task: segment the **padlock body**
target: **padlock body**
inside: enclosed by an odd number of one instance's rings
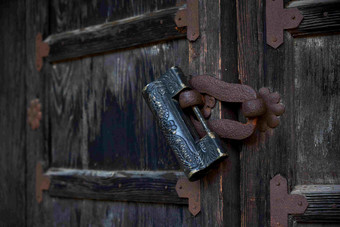
[[[214,133],[210,132],[204,137],[202,139],[198,139],[197,133],[195,133],[194,128],[190,121],[186,120],[184,112],[180,107],[175,97],[184,89],[189,88],[184,75],[178,67],[173,67],[169,70],[157,80],[150,83],[144,88],[143,95],[146,101],[154,115],[170,147],[175,154],[189,180],[193,181],[198,179],[208,171],[213,163],[219,161],[228,155],[223,151],[220,140]]]

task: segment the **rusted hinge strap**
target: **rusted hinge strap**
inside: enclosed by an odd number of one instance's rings
[[[187,27],[187,39],[191,41],[195,41],[199,36],[200,33],[199,28],[199,11],[198,0],[187,0],[187,7],[186,9],[182,9],[177,12],[175,18],[175,22],[178,27]]]
[[[279,121],[278,117],[284,113],[285,109],[284,105],[280,103],[280,95],[277,93],[272,93],[266,88],[261,88],[258,93],[252,88],[246,85],[227,83],[211,76],[202,75],[198,76],[194,76],[189,82],[192,88],[204,95],[205,104],[201,111],[203,112],[204,117],[209,118],[211,110],[215,105],[215,99],[226,102],[237,103],[242,103],[242,112],[244,116],[248,118],[248,122],[244,124],[240,122],[227,119],[216,119],[207,121],[210,129],[218,134],[222,138],[226,138],[238,140],[242,140],[252,135],[257,126],[260,131],[265,131],[269,128],[274,128],[279,125]],[[194,90],[191,94],[183,95],[179,96],[181,106],[197,105],[197,102],[191,102]],[[206,134],[201,124],[192,117],[192,121],[197,131],[202,138]]]
[[[44,175],[43,170],[42,164],[39,161],[36,166],[36,199],[38,203],[41,203],[43,198],[43,190],[48,190],[50,186],[51,181],[50,180],[48,176]]]
[[[186,178],[180,178],[177,182],[176,186],[176,190],[179,197],[182,198],[188,198],[189,207],[188,207],[191,214],[195,216],[199,213],[201,209],[200,198],[200,180],[192,182],[190,181]]]
[[[298,9],[294,8],[289,9],[285,9],[283,4],[283,0],[266,0],[266,33],[267,44],[271,46],[276,49],[283,43],[283,29],[292,29],[298,27],[302,20],[303,16]]]
[[[280,175],[276,175],[275,177],[271,179],[270,184],[270,205],[271,223],[271,227],[288,227],[288,214],[303,214],[308,207],[308,203],[306,198],[302,195],[296,195],[288,194],[287,189],[287,180]]]
[[[42,34],[40,33],[38,33],[36,37],[36,68],[39,72],[42,68],[43,64],[43,57],[47,57],[49,53],[50,49],[48,43],[43,42]]]

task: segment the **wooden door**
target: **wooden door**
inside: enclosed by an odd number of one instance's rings
[[[250,85],[257,89],[261,87],[268,87],[273,91],[279,92],[286,107],[286,113],[280,118],[281,124],[277,129],[256,135],[244,143],[240,154],[241,166],[241,202],[242,226],[270,226],[270,180],[278,174],[285,177],[288,182],[288,192],[305,195],[310,204],[303,215],[290,215],[290,226],[339,226],[340,211],[339,200],[340,169],[339,136],[340,111],[339,94],[339,35],[334,35],[334,31],[339,31],[338,15],[340,8],[339,1],[284,1],[286,8],[297,7],[304,17],[303,21],[298,28],[284,34],[284,42],[277,50],[266,44],[266,1],[257,1],[237,0],[238,52],[238,66],[240,82]]]
[[[232,1],[199,1],[200,37],[194,42],[188,42],[184,28],[176,28],[174,21],[176,11],[187,7],[186,1],[166,0],[145,1],[141,0],[78,0],[74,1],[54,0],[2,1],[0,10],[2,43],[1,80],[1,154],[0,177],[4,180],[0,188],[0,224],[6,226],[270,226],[270,180],[279,173],[288,180],[288,192],[305,195],[310,205],[303,215],[289,215],[290,226],[339,226],[340,209],[339,100],[339,17],[340,7],[337,1],[285,1],[286,7],[297,7],[305,15],[300,27],[284,34],[284,43],[276,50],[266,44],[265,1],[236,0]],[[178,197],[175,191],[175,184],[183,175],[177,160],[169,149],[141,95],[143,86],[158,77],[173,65],[177,65],[189,76],[209,74],[227,82],[247,84],[255,88],[267,87],[280,93],[286,108],[279,127],[264,133],[257,132],[249,139],[239,142],[224,140],[224,147],[230,157],[200,181],[201,201],[201,212],[195,217],[188,210],[188,200]],[[26,123],[26,106],[36,97],[41,101],[43,117],[38,130],[32,130]],[[40,72],[36,68],[36,35],[40,32],[52,48]],[[36,197],[36,163],[42,163],[43,171],[51,180],[50,188],[44,191],[42,201],[38,203]],[[214,108],[212,118],[238,118],[239,105],[222,103]],[[109,34],[105,28],[115,31]]]
[[[37,131],[27,130],[28,168],[28,194],[27,225],[32,226],[210,226],[225,225],[238,226],[240,222],[239,201],[239,169],[238,152],[230,145],[226,147],[229,151],[230,158],[198,183],[201,190],[201,212],[195,217],[188,210],[188,199],[178,197],[175,188],[178,179],[184,176],[174,155],[169,149],[141,93],[144,86],[159,77],[174,65],[179,66],[187,76],[209,73],[221,79],[228,76],[236,78],[236,45],[221,48],[221,11],[235,20],[235,3],[201,2],[199,6],[200,16],[200,38],[195,42],[189,42],[186,38],[186,29],[177,27],[174,20],[176,12],[187,7],[187,3],[175,0],[163,1],[127,1],[123,0],[73,1],[54,0],[49,2],[32,0],[27,2],[27,18],[28,32],[28,47],[33,50],[37,33],[41,31],[45,43],[49,43],[50,51],[48,56],[44,61],[42,71],[38,73],[33,58],[28,60],[30,65],[28,88],[28,99],[39,98],[42,104],[43,118],[41,126]],[[34,196],[36,175],[35,169],[38,162],[42,164],[44,173],[50,180],[50,187],[44,191],[42,200],[39,204]],[[231,36],[222,41],[236,43],[236,32]],[[221,114],[222,109],[218,107],[214,110],[215,118]],[[234,56],[221,63],[222,55]],[[235,23],[231,22],[222,26],[236,28]],[[222,65],[233,65],[227,70],[221,70]],[[230,29],[223,29],[226,33]]]

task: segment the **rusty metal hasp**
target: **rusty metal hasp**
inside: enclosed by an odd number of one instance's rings
[[[169,70],[157,80],[148,84],[143,90],[143,95],[146,101],[157,120],[162,131],[169,145],[181,164],[187,177],[191,181],[197,180],[210,169],[211,165],[221,160],[228,155],[223,151],[219,137],[209,129],[205,120],[197,106],[193,106],[192,109],[197,118],[200,122],[206,134],[207,135],[200,139],[190,120],[181,108],[178,101],[178,97],[181,92],[190,88],[181,70],[177,67],[173,67]]]
[[[302,20],[303,16],[297,8],[285,9],[283,0],[266,0],[266,33],[267,44],[271,46],[276,49],[283,43],[283,29],[292,29],[298,27]]]

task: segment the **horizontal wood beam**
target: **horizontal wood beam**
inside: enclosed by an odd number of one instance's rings
[[[301,185],[295,187],[291,194],[301,194],[305,196],[309,204],[307,209],[303,215],[294,216],[294,220],[298,222],[335,222],[340,223],[340,185]]]
[[[182,38],[186,38],[186,32],[176,27],[175,18],[175,13],[182,7],[175,7],[153,12],[146,14],[124,19],[118,21],[110,22],[98,25],[51,35],[44,40],[50,47],[50,52],[47,58],[49,62],[61,61],[66,59],[77,58],[102,53],[108,52],[120,49],[127,48],[168,40]]]
[[[106,200],[137,202],[163,203],[178,204],[188,204],[188,200],[178,197],[175,187],[178,179],[185,177],[183,173],[178,171],[108,171],[86,170],[64,169],[60,168],[56,169],[55,168],[47,171],[46,175],[50,178],[51,183],[48,192],[50,196],[83,199]]]
[[[292,1],[287,7],[289,8],[296,7],[300,10],[304,17],[303,21],[301,23],[298,28],[289,30],[293,37],[302,37],[316,35],[325,35],[340,32],[340,2],[336,0],[328,0],[320,1],[307,0],[303,1]]]

